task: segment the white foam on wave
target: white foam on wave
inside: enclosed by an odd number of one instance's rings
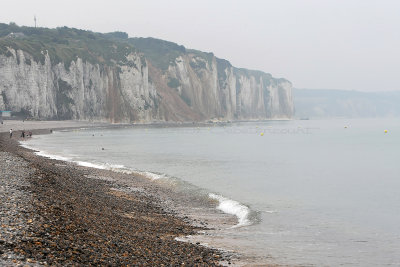
[[[93,168],[100,169],[107,169],[107,167],[105,165],[101,164],[97,164],[89,162],[79,161],[72,161],[75,163],[79,165],[80,166]]]
[[[120,173],[128,174],[132,174],[137,173],[137,172],[124,166],[124,165],[119,164],[99,163],[90,162],[82,161],[71,161],[81,166],[99,169],[105,170],[109,170]]]
[[[23,142],[20,142],[20,145],[25,148],[33,150],[37,150],[34,152],[36,155],[52,159],[69,162],[74,163],[80,166],[93,168],[106,170],[110,170],[125,173],[134,173],[134,171],[128,169],[123,165],[103,163],[96,163],[83,161],[75,160],[71,159],[73,158],[58,155],[47,152],[42,150],[43,151],[36,151],[39,150],[37,148],[30,146]]]
[[[68,157],[52,154],[45,151],[36,151],[35,154],[41,156],[52,159],[69,162],[74,163],[80,166],[93,168],[105,170],[109,170],[120,173],[129,174],[138,174],[143,176],[151,180],[156,180],[164,178],[167,178],[167,175],[146,171],[140,171],[128,168],[123,165],[118,164],[98,163],[84,161],[74,160]],[[34,147],[29,146],[25,143],[20,142],[20,146],[33,150],[38,150]]]
[[[118,164],[98,163],[84,161],[74,160],[68,157],[52,154],[45,151],[36,151],[35,154],[41,156],[52,159],[69,162],[74,163],[80,166],[93,168],[105,170],[109,170],[120,173],[129,174],[138,174],[143,176],[151,180],[156,180],[164,178],[167,178],[167,175],[163,174],[146,171],[140,171],[128,168],[123,165]],[[33,150],[37,150],[37,149],[26,144],[21,142],[21,146]]]
[[[20,142],[20,146],[25,148],[28,149],[37,151],[37,149],[31,146],[30,147],[26,141],[20,141],[19,144]]]
[[[25,148],[27,149],[34,150],[36,155],[48,158],[62,161],[66,161],[70,162],[72,161],[71,158],[63,156],[59,156],[59,155],[52,154],[43,150],[39,151],[38,149],[27,144],[25,140],[25,142],[21,142],[20,140],[20,146]]]
[[[267,213],[273,214],[271,213],[276,213],[279,211],[273,210],[265,210],[262,212]]]
[[[234,200],[232,200],[216,194],[210,193],[209,196],[210,198],[218,201],[219,203],[217,207],[217,208],[225,213],[229,214],[234,215],[238,218],[238,224],[233,227],[238,227],[250,225],[251,223],[248,217],[250,213],[250,209],[246,206]]]
[[[62,156],[60,156],[48,153],[48,152],[43,151],[39,151],[34,153],[36,154],[36,155],[49,158],[52,159],[63,161],[67,161],[70,162],[71,160],[70,158]]]
[[[164,174],[160,174],[152,172],[146,171],[142,172],[138,172],[138,173],[143,175],[148,178],[152,180],[156,180],[166,178],[168,177]]]

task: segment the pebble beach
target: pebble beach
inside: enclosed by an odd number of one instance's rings
[[[0,147],[0,217],[1,221],[0,234],[0,265],[13,266],[40,266],[91,265],[134,266],[138,265],[159,266],[171,265],[208,266],[230,265],[232,256],[225,252],[201,245],[178,241],[176,238],[194,234],[207,228],[194,223],[188,218],[183,218],[165,205],[162,190],[143,177],[84,167],[35,155],[32,151],[18,146],[19,130],[29,130],[36,134],[50,133],[50,129],[91,126],[83,123],[69,122],[15,122],[7,121],[1,126]],[[13,138],[9,139],[8,128],[14,128]],[[130,180],[130,187],[115,181]]]

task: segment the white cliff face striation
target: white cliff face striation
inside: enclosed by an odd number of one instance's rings
[[[214,57],[209,62],[203,58],[192,54],[188,54],[177,58],[174,65],[170,65],[166,75],[179,81],[179,85],[176,86],[176,91],[192,110],[202,115],[204,119],[240,120],[253,119],[277,119],[282,118],[287,119],[292,117],[294,109],[291,93],[292,86],[290,82],[284,79],[275,79],[271,75],[257,71],[252,71],[234,68],[227,61],[218,59]]]
[[[114,68],[108,66],[88,63],[79,58],[71,62],[69,68],[65,67],[63,63],[53,64],[46,53],[44,64],[34,61],[32,56],[20,50],[16,51],[11,49],[12,57],[0,55],[0,108],[20,112],[33,117],[49,119],[107,120],[116,121],[150,121],[153,117],[154,106],[153,99],[156,93],[155,89],[148,83],[148,70],[146,66],[138,55],[128,55],[129,65],[125,65]]]
[[[54,63],[46,51],[40,51],[45,57],[44,62],[36,62],[30,54],[24,51],[8,48],[10,53],[0,56],[0,109],[14,111],[26,116],[44,119],[67,119],[121,122],[143,122],[173,120],[178,121],[198,121],[214,119],[227,120],[290,118],[293,114],[292,85],[288,80],[276,79],[265,73],[234,68],[226,61],[213,56],[206,58],[190,53],[179,55],[166,71],[155,69],[142,55],[135,53],[128,54],[124,63],[119,62],[112,66],[105,64],[94,64],[77,57],[67,68],[65,62]]]

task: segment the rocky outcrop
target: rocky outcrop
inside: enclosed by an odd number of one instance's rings
[[[206,57],[193,52],[183,53],[170,64],[167,70],[162,70],[153,65],[151,61],[146,59],[139,53],[130,53],[124,61],[111,66],[106,64],[90,63],[78,57],[67,67],[63,62],[55,63],[46,51],[41,51],[45,58],[44,62],[36,61],[28,52],[8,48],[8,53],[0,56],[0,109],[18,112],[27,116],[44,119],[67,119],[109,121],[116,122],[187,121],[260,119],[279,118],[290,118],[293,114],[293,103],[291,93],[292,84],[284,79],[276,79],[266,73],[235,68],[227,61],[209,55]]]

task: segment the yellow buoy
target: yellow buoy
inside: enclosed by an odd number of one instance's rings
[[[263,136],[265,134],[263,132],[259,135]]]
[[[349,128],[346,126],[344,126],[344,128]]]
[[[388,133],[388,130],[384,130],[385,133]]]

